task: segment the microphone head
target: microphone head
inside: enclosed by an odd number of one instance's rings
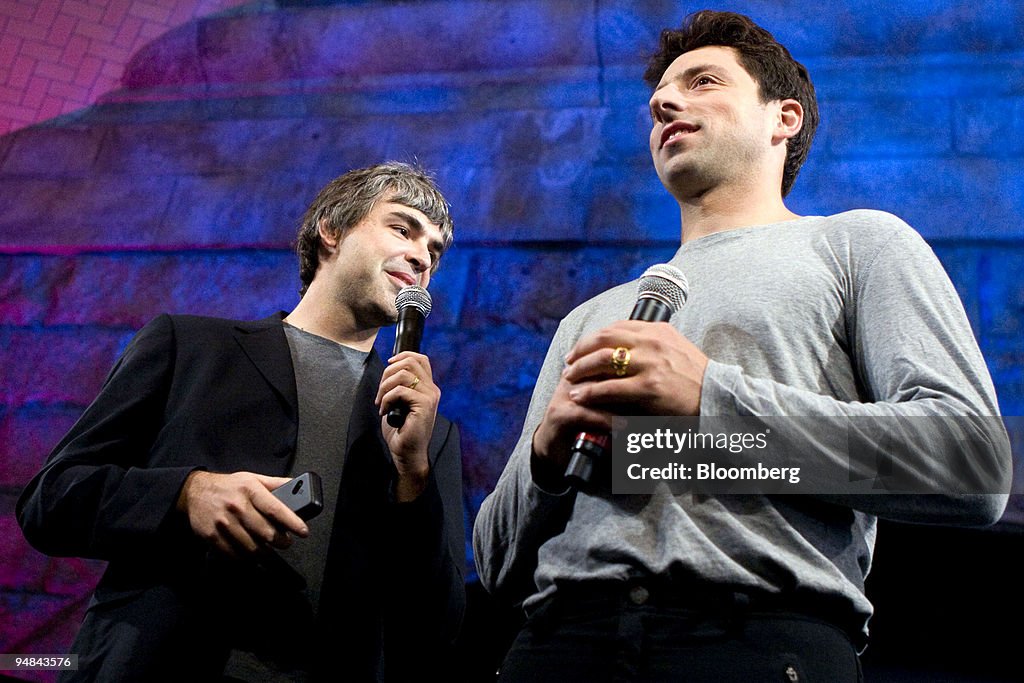
[[[429,315],[432,307],[431,297],[427,290],[417,285],[409,285],[402,288],[397,295],[396,300],[396,307],[399,312],[408,307],[412,307],[419,310],[425,318]]]
[[[670,308],[673,313],[679,310],[687,299],[689,286],[686,278],[678,268],[669,264],[657,264],[648,268],[640,278],[638,288],[638,299],[652,298],[662,302]]]

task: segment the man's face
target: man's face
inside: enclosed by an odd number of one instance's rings
[[[426,288],[430,280],[430,270],[443,250],[442,232],[421,211],[385,199],[377,203],[364,219],[347,231],[331,253],[322,257],[317,277],[327,277],[332,286],[338,303],[353,312],[356,322],[365,329],[393,324],[397,319],[396,296],[402,287],[415,284]]]
[[[668,67],[650,100],[652,123],[649,144],[655,168],[663,184],[677,197],[696,196],[725,183],[761,172],[761,160],[771,147],[773,124],[773,107],[761,102],[757,83],[738,62],[738,53],[731,47],[707,46],[682,54]]]

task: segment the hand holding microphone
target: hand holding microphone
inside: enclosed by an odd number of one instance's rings
[[[569,357],[570,367],[566,372],[566,380],[573,383],[592,379],[587,388],[575,388],[569,391],[568,398],[585,405],[634,404],[646,411],[667,408],[664,400],[678,397],[658,395],[697,387],[699,402],[699,386],[707,360],[700,351],[674,329],[650,330],[636,327],[635,322],[667,322],[675,312],[681,308],[688,295],[688,284],[684,275],[676,268],[668,264],[660,264],[648,268],[640,279],[636,304],[627,323],[619,323],[579,342]],[[610,449],[610,435],[602,432],[580,431],[574,439],[565,477],[572,485],[580,486],[590,482],[595,462]],[[661,357],[653,344],[644,345],[644,338],[659,334],[667,338],[661,346],[684,357],[683,361]],[[616,383],[616,379],[636,376],[638,362],[647,374],[642,381]],[[672,371],[680,369],[691,377],[674,381]],[[620,342],[610,349],[608,342],[611,338]]]
[[[382,419],[382,433],[390,452],[396,469],[395,496],[398,501],[414,500],[424,489],[429,475],[428,447],[433,429],[441,392],[434,383],[429,359],[418,352],[423,330],[423,324],[431,306],[430,297],[422,287],[408,286],[400,291],[396,300],[398,318],[393,355],[383,373],[375,401],[379,408]]]
[[[425,289],[416,285],[410,285],[401,289],[396,298],[396,307],[398,311],[398,319],[393,350],[393,356],[405,351],[419,352],[425,321],[432,308],[431,296]],[[403,426],[409,411],[409,404],[401,402],[387,413],[387,424],[398,429]],[[420,380],[417,376],[413,381],[413,390]]]

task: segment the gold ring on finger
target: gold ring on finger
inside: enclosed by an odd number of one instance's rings
[[[625,375],[631,359],[631,351],[625,347],[619,346],[614,349],[611,354],[610,362],[615,375],[620,377]]]

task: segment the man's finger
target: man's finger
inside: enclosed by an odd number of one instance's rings
[[[252,504],[255,511],[260,515],[265,527],[259,526],[259,522],[255,521],[251,523],[260,529],[262,536],[269,544],[276,530],[268,519],[279,525],[283,529],[304,538],[309,534],[308,526],[302,519],[269,490],[256,490],[252,496]],[[287,483],[291,479],[283,478],[282,484]]]

